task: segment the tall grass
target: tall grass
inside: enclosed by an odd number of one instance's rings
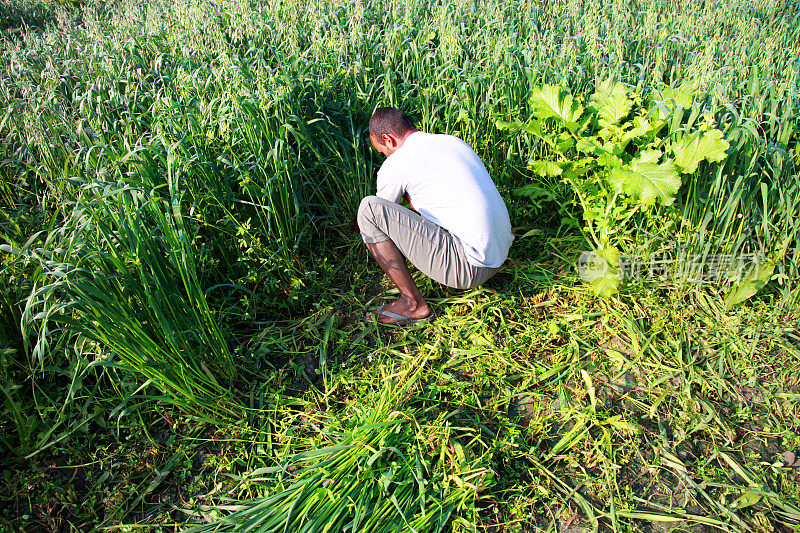
[[[213,311],[209,308],[205,289],[199,285],[192,243],[193,233],[180,208],[180,199],[177,195],[167,200],[128,186],[110,183],[89,182],[82,186],[75,205],[64,225],[47,236],[42,247],[32,244],[14,252],[36,264],[37,280],[25,305],[22,321],[26,338],[36,338],[31,355],[42,367],[50,356],[51,336],[64,329],[99,344],[106,354],[98,363],[139,373],[166,400],[192,412],[214,419],[239,416],[241,412],[231,411],[236,402],[229,391],[237,373],[230,348]]]
[[[645,92],[676,84],[692,85],[699,111],[714,113],[723,123],[731,112],[758,134],[745,142],[756,159],[776,143],[789,150],[794,145],[798,106],[797,9],[792,2],[776,1],[756,4],[744,0],[715,5],[688,0],[654,0],[647,2],[463,2],[438,6],[411,0],[390,7],[359,1],[325,1],[301,8],[295,3],[228,2],[216,4],[183,1],[95,3],[74,15],[62,10],[50,30],[30,33],[5,45],[9,61],[3,106],[14,114],[5,126],[7,145],[20,154],[15,165],[34,164],[38,178],[61,197],[59,176],[91,172],[75,153],[106,146],[123,155],[157,136],[169,144],[186,138],[196,162],[195,198],[205,187],[220,207],[214,214],[236,227],[250,216],[273,249],[281,249],[282,269],[290,266],[309,215],[350,213],[369,187],[373,166],[363,126],[372,108],[385,103],[405,106],[423,129],[457,134],[476,147],[505,185],[518,185],[519,175],[508,168],[523,166],[526,148],[493,128],[495,118],[527,117],[532,87],[543,82],[567,82],[576,92],[591,91],[596,79],[619,78]],[[237,215],[226,212],[232,201],[243,207]],[[76,132],[86,132],[89,140],[79,141]]]

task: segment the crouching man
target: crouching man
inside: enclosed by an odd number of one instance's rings
[[[368,124],[372,146],[387,158],[377,173],[377,194],[362,199],[357,218],[360,233],[370,253],[400,291],[400,298],[374,311],[380,323],[403,325],[429,319],[432,311],[411,278],[406,259],[435,281],[454,288],[466,289],[478,286],[495,274],[506,258],[513,239],[507,208],[481,160],[469,145],[455,136],[425,133],[417,129],[407,115],[400,109],[384,107],[376,110]],[[404,196],[416,212],[405,208],[398,203]]]

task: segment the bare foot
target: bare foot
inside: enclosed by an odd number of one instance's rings
[[[395,244],[390,239],[376,243],[368,243],[366,246],[381,268],[397,287],[400,292],[400,297],[395,301],[390,303],[383,307],[384,311],[398,315],[403,318],[398,318],[390,316],[379,316],[378,320],[385,325],[403,321],[408,319],[413,320],[427,318],[431,312],[430,308],[411,277],[405,258]]]
[[[394,313],[410,319],[421,319],[426,318],[431,315],[431,310],[427,303],[423,299],[422,303],[418,303],[414,299],[401,296],[400,298],[382,307],[382,310]],[[396,319],[388,316],[378,315],[378,321],[383,324],[391,324],[396,322]]]

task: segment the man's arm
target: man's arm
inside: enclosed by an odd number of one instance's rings
[[[390,161],[388,158],[378,172],[376,182],[376,196],[395,203],[399,203],[406,193],[404,180],[395,174],[391,169]]]

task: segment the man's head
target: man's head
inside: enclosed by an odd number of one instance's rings
[[[410,118],[401,110],[397,108],[387,107],[383,107],[377,109],[371,118],[369,125],[370,139],[374,148],[387,157],[402,145],[406,137],[417,130]]]

